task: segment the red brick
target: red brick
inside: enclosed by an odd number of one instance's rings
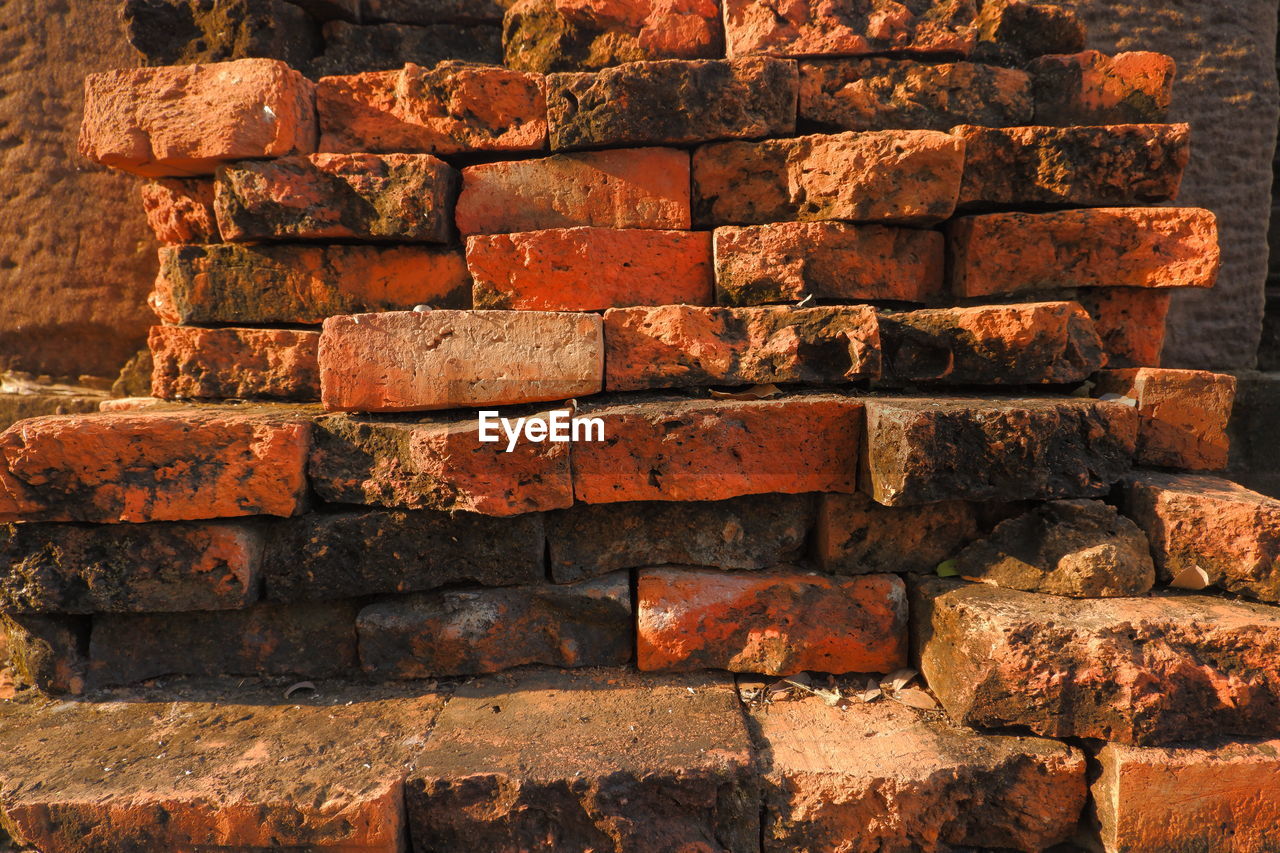
[[[1175,60],[1163,54],[1139,51],[1108,56],[1093,50],[1072,54],[1042,56],[1027,66],[1033,76],[1036,105],[1036,122],[1049,125],[1092,125],[1163,121],[1170,105],[1175,72]]]
[[[353,240],[448,243],[453,233],[453,211],[459,179],[456,171],[441,160],[427,154],[315,154],[309,156],[230,164],[219,171],[216,184],[216,209],[221,233],[227,241],[284,240]]]
[[[945,239],[940,232],[872,225],[853,225],[841,222],[782,222],[759,226],[715,228],[714,236],[717,302],[726,305],[748,305],[800,301],[810,296],[818,299],[930,302],[942,295]]]
[[[317,355],[320,333],[274,329],[206,329],[190,327],[157,326],[151,328],[148,343],[153,358],[152,393],[157,398],[264,398],[299,401],[318,401],[320,397],[319,369]]]
[[[437,417],[412,421],[389,421],[338,415],[319,418],[315,431],[315,444],[308,468],[313,487],[322,499],[336,503],[474,512],[492,516],[506,516],[571,506],[573,499],[568,443],[520,441],[507,453],[508,438],[495,426],[489,434],[501,436],[498,442],[481,441],[480,424],[476,417]],[[522,416],[547,420],[548,412],[521,412]],[[518,414],[507,411],[502,415],[515,418]]]
[[[1115,393],[1136,400],[1140,418],[1136,459],[1139,464],[1193,470],[1221,470],[1227,466],[1229,451],[1227,428],[1235,396],[1236,380],[1233,376],[1196,370],[1180,370],[1155,368],[1102,371],[1097,378],[1096,394]]]
[[[875,309],[869,306],[838,306],[794,309],[789,307],[711,308],[672,305],[668,306],[612,309],[605,313],[605,389],[614,391],[713,385],[742,385],[773,383],[840,384],[879,377],[880,371],[880,340]]]
[[[967,55],[976,45],[975,4],[958,2],[928,3],[920,14],[895,1],[861,4],[855,12],[848,4],[805,0],[785,5],[775,0],[723,0],[728,56],[739,56],[763,53],[787,56],[849,56],[888,53]]]
[[[315,89],[320,135],[318,150],[325,152],[360,153],[412,152],[445,155],[472,152],[529,152],[545,150],[547,134],[545,98],[542,77],[501,68],[458,62],[443,62],[429,69],[408,62],[403,69],[321,78]]]
[[[503,233],[586,226],[613,228],[669,229],[683,230],[690,228],[690,156],[684,151],[658,148],[561,154],[536,160],[497,162],[462,169],[463,184],[456,211],[456,225],[463,235]]]
[[[220,163],[242,159],[272,157],[315,151],[316,138],[312,84],[281,61],[266,59],[243,59],[232,62],[170,67],[126,69],[90,74],[85,81],[85,116],[79,144],[80,153],[96,162],[137,174],[155,177],[211,174]]]
[[[348,411],[416,411],[561,400],[600,392],[602,386],[603,348],[600,317],[590,314],[553,312],[487,311],[432,311],[428,312],[394,312],[337,317],[325,321],[319,354],[323,401],[328,409]]]
[[[834,673],[889,672],[904,666],[907,658],[907,603],[902,580],[893,575],[873,575],[854,578],[831,578],[788,568],[769,571],[732,573],[711,569],[641,569],[637,583],[637,666],[642,670],[688,671],[708,668],[786,676],[809,670]]]
[[[981,207],[1057,205],[1108,206],[1162,202],[1175,199],[1190,155],[1190,127],[1186,124],[1130,124],[1068,128],[1044,127],[991,128],[963,125],[950,130],[965,141],[965,167],[959,203],[961,207]]]
[[[499,589],[456,589],[411,596],[403,596],[369,605],[360,611],[357,623],[363,671],[375,678],[414,678],[491,673],[533,663],[565,668],[624,665],[632,659],[634,627],[629,573],[617,573],[573,584],[504,587]]]
[[[712,303],[713,280],[711,234],[704,232],[658,231],[636,229],[570,228],[470,237],[467,242],[467,263],[474,281],[473,303],[476,308],[556,311],[596,311],[618,307],[683,303],[704,305]]]
[[[190,410],[39,417],[21,421],[0,436],[0,519],[109,522],[130,522],[208,519],[263,514],[289,516],[301,509],[306,489],[304,470],[309,440],[308,424],[285,413],[224,413],[212,410]]]
[[[142,184],[141,200],[148,223],[160,242],[166,244],[204,244],[221,242],[214,207],[214,183],[207,179],[155,179]]]
[[[1075,297],[1091,315],[1108,357],[1108,365],[1116,368],[1149,366],[1159,367],[1165,335],[1165,323],[1173,290],[1123,287],[1106,287],[1080,290]]]
[[[462,252],[452,249],[404,246],[384,247],[344,245],[314,246],[285,244],[167,247],[160,250],[160,272],[149,304],[164,322],[192,324],[318,324],[330,316],[369,311],[406,310],[424,304],[439,308],[462,308],[470,305],[471,282]]]
[[[633,62],[591,73],[560,73],[547,76],[547,97],[549,136],[552,150],[653,145],[689,145],[721,139],[745,139],[794,135],[796,124],[797,72],[795,63],[766,57],[751,57],[734,60],[676,60]]]
[[[1194,208],[1105,208],[1043,213],[1004,213],[958,218],[948,227],[953,263],[950,283],[956,296],[969,297],[1066,287],[1212,287],[1216,280],[1219,258],[1216,217],[1210,211]]]
[[[932,573],[938,564],[978,537],[980,530],[977,505],[960,501],[946,501],[906,507],[888,507],[880,505],[864,494],[843,494],[827,493],[820,496],[812,550],[814,559],[824,572],[843,575],[878,573]]]
[[[852,220],[927,225],[948,218],[956,207],[963,166],[963,142],[956,137],[934,131],[910,130],[802,136],[796,139],[716,143],[697,148],[693,158],[694,218],[700,225],[757,224],[778,221]]]
[[[582,406],[578,415],[603,420],[605,441],[575,441],[572,452],[575,498],[587,504],[642,500],[719,500],[745,494],[853,491],[863,418],[861,401],[831,395],[807,395],[778,400],[741,401],[690,399],[657,399],[634,403]]]

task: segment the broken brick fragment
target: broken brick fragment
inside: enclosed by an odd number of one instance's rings
[[[144,183],[140,192],[144,213],[158,241],[164,244],[204,244],[221,242],[214,206],[214,186],[212,180],[199,178],[185,179],[169,178],[151,180]]]
[[[307,402],[320,400],[320,384],[317,354],[320,336],[318,332],[275,329],[208,329],[180,326],[155,326],[149,331],[148,346],[153,358],[152,395],[164,399],[187,398],[221,399],[236,398],[259,398]]]
[[[1227,431],[1236,391],[1236,377],[1229,375],[1196,370],[1180,370],[1144,367],[1132,369],[1102,371],[1097,378],[1094,393],[1099,394],[1117,394],[1134,400],[1140,417],[1136,459],[1139,464],[1194,470],[1221,470],[1227,466],[1229,451]]]
[[[1141,51],[1119,53],[1111,56],[1091,50],[1077,53],[1043,56],[1030,63],[1027,70],[1032,74],[1037,124],[1068,126],[1155,122],[1164,121],[1171,102],[1175,71],[1174,59],[1164,54]]]

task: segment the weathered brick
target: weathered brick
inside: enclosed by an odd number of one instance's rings
[[[330,316],[368,311],[405,310],[423,304],[442,308],[469,307],[471,283],[462,252],[452,249],[402,246],[384,247],[344,245],[312,246],[281,244],[166,247],[160,250],[160,273],[149,303],[164,322],[189,324],[258,323],[318,324]]]
[[[279,59],[294,67],[302,67],[319,47],[320,33],[317,24],[297,6],[283,0],[221,0],[215,3],[207,0],[126,0],[121,10],[128,42],[141,54],[143,66],[187,65],[216,62],[252,57]]]
[[[130,412],[41,417],[19,422],[0,436],[0,519],[109,522],[197,520],[262,514],[288,516],[300,511],[306,494],[304,467],[310,439],[309,424],[287,413],[244,411],[187,410],[183,411]]]
[[[412,24],[428,24],[440,21],[459,23],[483,23],[498,24],[502,22],[505,8],[511,5],[510,0],[362,0],[362,20],[376,22],[394,22]]]
[[[459,62],[445,62],[428,69],[408,62],[403,69],[321,78],[315,92],[320,135],[319,152],[378,153],[412,152],[445,155],[473,152],[529,152],[545,150],[547,141],[546,104],[542,78],[537,75]]]
[[[1190,127],[1186,124],[1133,124],[1067,128],[1047,127],[988,128],[965,125],[950,130],[965,141],[965,164],[959,204],[963,207],[1059,205],[1108,206],[1162,202],[1175,199],[1190,155]]]
[[[863,420],[861,401],[830,395],[805,395],[785,399],[744,401],[668,398],[580,407],[579,415],[603,420],[605,441],[579,441],[572,446],[575,499],[588,504],[643,500],[719,500],[748,494],[822,492],[853,492]]]
[[[156,68],[124,69],[91,74],[86,78],[84,119],[79,144],[80,153],[98,163],[142,175],[155,177],[211,174],[219,163],[239,159],[273,157],[315,151],[316,137],[312,84],[281,61],[266,59],[245,59],[232,62]]]
[[[797,309],[781,306],[738,308],[706,308],[670,304],[666,306],[611,309],[604,316],[606,390],[616,391],[658,388],[775,383],[842,384],[880,376],[880,340],[875,309],[869,306],[835,306]]]
[[[942,562],[980,535],[979,512],[976,505],[961,501],[945,501],[905,507],[885,507],[861,493],[845,494],[827,493],[820,496],[812,550],[814,560],[826,572],[842,575],[878,573],[930,573]]]
[[[167,675],[198,676],[297,676],[317,678],[349,675],[359,669],[355,625],[357,605],[346,601],[289,605],[259,604],[244,610],[153,614],[106,614],[94,617],[89,647],[91,684],[99,685],[129,684]]]
[[[211,179],[157,179],[144,182],[140,192],[144,213],[157,239],[163,244],[201,244],[221,242],[214,207],[214,188]]]
[[[1091,315],[1107,356],[1109,366],[1118,368],[1148,366],[1159,367],[1165,335],[1165,323],[1173,290],[1123,287],[1084,288],[1076,294],[1076,299]]]
[[[589,226],[610,228],[683,229],[690,228],[690,160],[688,152],[660,148],[561,154],[534,160],[499,162],[463,168],[463,185],[456,212],[456,225],[463,235],[503,233]]]
[[[1121,53],[1110,56],[1091,50],[1073,54],[1043,56],[1027,66],[1033,77],[1037,123],[1047,125],[1093,125],[1164,121],[1170,104],[1175,73],[1175,60],[1163,54],[1139,51]]]
[[[486,66],[497,66],[502,62],[501,28],[490,24],[474,25],[433,22],[422,26],[390,22],[351,22],[334,20],[326,23],[322,31],[325,50],[309,63],[308,76],[322,78],[338,75],[349,76],[387,71],[398,71],[407,64],[428,68],[456,62]]]
[[[870,575],[853,578],[830,578],[783,566],[777,570],[738,573],[701,569],[643,569],[638,574],[636,598],[638,667],[642,670],[688,671],[708,668],[773,675],[792,675],[808,670],[836,673],[891,672],[905,665],[907,658],[907,601],[902,580],[892,575]]]
[[[1140,420],[1139,424],[1136,459],[1139,464],[1195,470],[1221,470],[1227,466],[1229,449],[1227,430],[1235,396],[1236,380],[1233,376],[1196,370],[1179,370],[1154,368],[1103,371],[1098,375],[1094,392],[1098,394],[1115,393],[1136,400]]]
[[[308,514],[270,526],[261,566],[267,600],[289,602],[337,599],[384,593],[413,592],[462,583],[496,586],[537,583],[545,579],[543,517],[537,514],[498,519],[472,514],[419,511],[362,510]]]
[[[963,165],[963,141],[937,131],[911,130],[803,136],[796,139],[716,143],[697,148],[693,158],[694,220],[701,225],[756,224],[778,221],[814,221],[834,219],[928,225],[948,218],[956,207]]]
[[[1198,569],[1205,574],[1210,585],[1268,602],[1280,602],[1280,500],[1259,494],[1227,480],[1212,476],[1142,472],[1125,480],[1124,511],[1147,532],[1161,581],[1167,582]]]
[[[754,751],[731,680],[719,674],[649,676],[626,669],[561,671],[538,669],[474,680],[457,688],[424,746],[416,751],[406,785],[409,832],[422,850],[540,849],[645,851],[714,849],[742,853],[759,850],[759,788]]]
[[[300,401],[317,401],[321,397],[317,353],[320,336],[318,332],[275,329],[209,329],[173,326],[157,326],[151,328],[148,345],[153,358],[152,395],[159,398],[264,398]]]
[[[719,4],[713,0],[644,0],[640,2],[577,0],[522,0],[511,5],[504,30],[505,63],[509,68],[539,72],[592,70],[629,62],[666,59],[714,59],[724,55],[724,39]]]
[[[747,139],[794,134],[798,80],[795,63],[766,57],[751,57],[737,60],[671,60],[630,63],[596,72],[550,74],[547,78],[547,102],[550,145],[553,150],[652,145],[687,145],[723,139]]]
[[[432,311],[428,312],[395,312],[336,317],[326,320],[319,350],[323,402],[330,409],[349,411],[415,411],[560,400],[601,391],[603,368],[602,322],[597,315],[565,312],[471,311]]]
[[[986,584],[958,584],[923,580],[912,601],[919,667],[948,714],[959,723],[983,728],[1018,726],[1044,736],[1095,738],[1128,744],[1163,745],[1217,735],[1271,736],[1280,731],[1280,609],[1214,597],[1159,594],[1148,597],[1077,599],[1004,589]]]
[[[631,659],[634,642],[630,581],[628,573],[619,572],[569,585],[543,585],[489,589],[456,589],[403,597],[372,604],[361,610],[357,622],[362,668],[375,678],[412,678],[490,673],[533,663],[567,668],[626,664]]]
[[[800,301],[810,296],[820,299],[928,302],[942,296],[945,239],[939,232],[874,225],[853,225],[841,222],[782,222],[758,226],[716,228],[714,234],[717,303],[725,305],[748,305]]]
[[[1273,845],[1280,823],[1280,740],[1250,741],[1223,741],[1216,738],[1196,746],[1170,747],[1140,747],[1106,743],[1095,756],[1101,772],[1091,786],[1105,850],[1153,853],[1182,849],[1237,851],[1264,851]]]
[[[568,443],[520,441],[507,453],[508,439],[497,426],[488,431],[500,439],[495,442],[482,441],[479,420],[469,415],[406,420],[335,415],[317,419],[309,470],[312,486],[320,497],[328,502],[470,512],[500,516],[567,507],[573,502]],[[547,411],[502,412],[507,417],[523,416],[549,420]]]
[[[551,575],[557,583],[571,582],[616,570],[667,564],[716,567],[723,569],[762,569],[799,558],[813,520],[813,501],[811,495],[747,495],[722,501],[693,501],[679,502],[647,501],[592,505],[584,504],[546,515],[546,535]]]
[[[0,613],[0,630],[5,634],[6,662],[10,664],[16,683],[21,686],[30,686],[49,694],[81,694],[85,690],[88,662],[82,651],[89,629],[88,619],[74,616],[34,614]]]
[[[18,842],[43,851],[240,851],[272,849],[396,853],[404,848],[403,771],[446,700],[444,693],[419,686],[405,687],[319,683],[317,692],[296,692],[283,702],[281,685],[240,680],[229,685],[166,685],[98,693],[89,701],[66,703],[31,698],[0,708],[0,746],[6,757],[0,776],[5,792],[2,821]],[[360,756],[337,774],[327,757]]]
[[[980,398],[866,398],[866,472],[860,484],[878,502],[887,506],[910,505],[947,500],[1037,500],[1102,496],[1129,469],[1134,452],[1138,419],[1135,410],[1121,403],[1072,398]]]
[[[1073,8],[1030,0],[983,0],[975,25],[978,40],[973,52],[974,59],[1018,67],[1041,55],[1073,53],[1084,49],[1086,41],[1085,25]]]
[[[963,62],[933,64],[907,59],[869,58],[803,61],[799,66],[799,119],[801,128],[828,131],[848,130],[923,129],[946,131],[959,123],[998,127],[1032,124],[1033,102],[1030,75],[1020,70]]]
[[[1079,209],[1048,213],[1003,213],[957,218],[948,225],[952,261],[951,286],[956,296],[967,297],[1067,287],[1213,287],[1219,264],[1216,216],[1208,210],[1193,208],[1130,208]]]
[[[8,568],[0,578],[0,600],[5,611],[74,613],[221,610],[243,607],[256,600],[263,543],[260,532],[246,524],[220,523],[162,523],[127,525],[14,524],[0,526],[0,564]]]
[[[1049,739],[982,734],[894,702],[859,703],[834,708],[815,695],[797,700],[773,703],[753,713],[758,743],[770,759],[763,773],[763,850],[772,853],[801,850],[901,850],[996,849],[1045,850],[1072,836],[1087,797],[1085,756],[1079,749]],[[850,693],[862,690],[862,684],[842,684]]]
[[[474,281],[473,303],[476,308],[557,311],[596,311],[617,307],[682,303],[709,305],[713,298],[712,242],[710,233],[599,228],[570,228],[470,237],[467,242],[467,263]]]
[[[1081,382],[1106,363],[1101,341],[1088,314],[1074,302],[1044,302],[1025,304],[934,309],[882,314],[878,319],[887,381],[898,383],[930,382],[961,385],[1022,385]]]
[[[458,172],[442,161],[428,154],[315,154],[267,161],[238,162],[219,169],[216,185],[216,210],[221,233],[227,241],[286,240],[356,240],[443,243],[449,241],[453,232],[452,216],[459,182]]]

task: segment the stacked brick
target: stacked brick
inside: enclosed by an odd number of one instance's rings
[[[1212,287],[1219,263],[1213,214],[1171,204],[1188,157],[1189,128],[1163,123],[1174,72],[1167,56],[1085,52],[1079,23],[1060,8],[1005,2],[876,5],[871,15],[836,12],[830,3],[585,4],[522,0],[505,12],[505,67],[451,62],[311,80],[272,58],[91,75],[81,149],[90,159],[143,176],[146,212],[164,246],[152,306],[153,399],[114,400],[107,412],[21,421],[0,437],[0,602],[20,677],[47,691],[72,693],[177,676],[369,677],[379,681],[488,675],[519,667],[610,668],[639,707],[714,682],[689,719],[712,730],[698,749],[725,757],[695,772],[699,815],[650,814],[667,842],[773,849],[944,849],[959,846],[1040,850],[1069,839],[1086,804],[1087,779],[1107,849],[1158,850],[1226,835],[1191,835],[1178,780],[1159,798],[1143,794],[1150,767],[1239,766],[1239,784],[1279,798],[1265,739],[1280,736],[1280,505],[1221,479],[1234,383],[1228,376],[1159,367],[1165,308],[1174,287]],[[400,792],[417,850],[539,844],[516,805],[472,820],[475,796],[452,786],[447,752],[503,739],[584,751],[554,720],[571,712],[558,690],[612,691],[598,675],[531,671],[548,728],[494,733],[484,686],[463,688],[445,705],[427,755]],[[725,680],[704,670],[776,677],[830,673],[837,703],[777,704],[749,729],[727,722]],[[555,827],[562,847],[643,849],[651,765],[617,788],[639,805],[621,824],[591,786],[589,817]],[[851,699],[865,678],[918,666],[946,716]],[[584,769],[567,759],[540,777],[514,746],[484,770],[535,800]],[[804,745],[821,739],[852,755],[884,729],[931,746],[886,777],[887,749],[852,762],[815,756]],[[7,813],[25,834],[41,840],[44,802],[33,792]],[[385,849],[365,840],[298,831],[297,846]],[[1259,810],[1231,831],[1264,838],[1273,813]],[[1055,737],[1107,744],[1089,755]],[[974,733],[1009,726],[1035,737]],[[869,802],[902,813],[868,818]],[[885,807],[883,787],[909,792]]]

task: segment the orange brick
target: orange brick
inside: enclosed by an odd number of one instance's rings
[[[1092,316],[1095,328],[1102,340],[1109,366],[1118,368],[1129,367],[1159,367],[1165,336],[1166,320],[1173,290],[1160,289],[1122,287],[1081,289],[1076,295],[1077,300]]]
[[[221,241],[214,209],[214,186],[210,179],[159,179],[148,181],[141,188],[142,204],[148,223],[160,242],[166,244],[197,244],[216,243]]]
[[[888,507],[880,505],[866,495],[826,493],[820,496],[812,555],[823,571],[844,575],[884,572],[899,573],[907,572],[930,573],[943,561],[980,536],[977,505],[960,501],[945,501],[907,507]]]
[[[478,308],[557,311],[596,311],[618,307],[683,303],[710,305],[713,285],[711,235],[704,232],[658,231],[637,229],[569,228],[507,234],[474,236],[467,240],[467,263],[474,281],[473,304]]]
[[[891,672],[905,665],[907,657],[907,605],[904,582],[894,575],[871,575],[847,579],[827,577],[788,568],[735,574],[713,569],[641,569],[637,584],[637,666],[642,670],[690,671],[708,668],[786,676],[809,670],[833,673]]]
[[[1227,466],[1229,451],[1227,428],[1235,396],[1236,380],[1234,376],[1197,370],[1145,368],[1103,371],[1097,376],[1095,394],[1115,393],[1136,400],[1140,418],[1136,459],[1139,464],[1195,470],[1221,470]]]
[[[262,398],[299,401],[318,401],[320,397],[319,367],[317,357],[320,334],[316,332],[275,329],[210,329],[157,325],[151,329],[148,341],[153,360],[152,395],[159,398]]]
[[[1175,61],[1167,55],[1142,51],[1126,52],[1108,56],[1094,50],[1079,53],[1042,56],[1029,64],[1028,69],[1032,74],[1037,123],[1049,125],[1092,125],[1163,121],[1170,105],[1175,74]]]
[[[870,4],[861,6],[856,13],[846,5],[814,0],[801,0],[784,7],[775,0],[723,0],[728,56],[741,56],[761,53],[788,56],[849,56],[886,53],[968,55],[977,43],[974,4],[929,4],[923,7],[929,14],[920,14],[899,3],[888,4],[871,12]]]

